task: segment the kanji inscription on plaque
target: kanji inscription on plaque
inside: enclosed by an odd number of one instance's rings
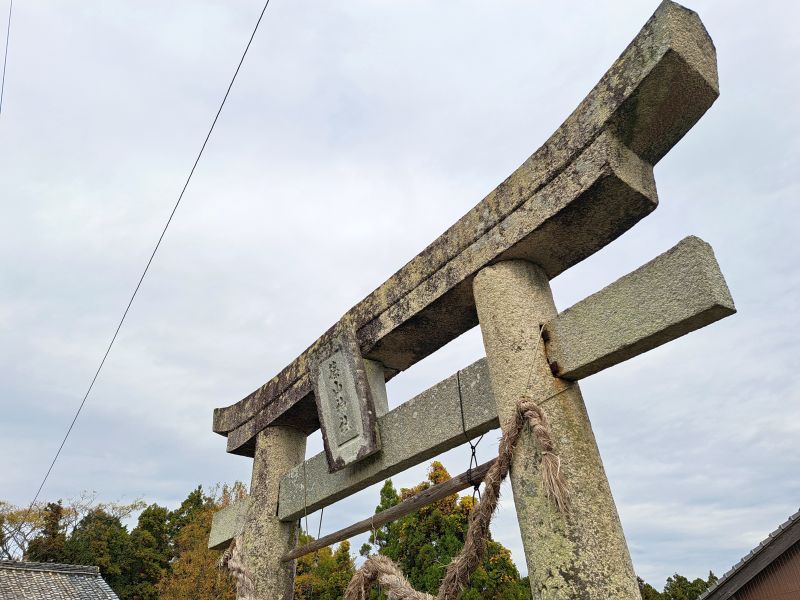
[[[337,471],[381,449],[377,433],[375,404],[369,382],[366,365],[359,348],[354,331],[343,327],[326,351],[320,351],[320,359],[314,362],[312,380],[330,471]]]
[[[344,362],[344,356],[341,351],[337,351],[327,359],[323,361],[320,367],[320,376],[324,381],[324,393],[329,396],[328,400],[333,406],[335,417],[335,430],[337,446],[341,446],[359,435],[355,425],[356,417],[356,410],[358,401],[353,374],[343,370]]]

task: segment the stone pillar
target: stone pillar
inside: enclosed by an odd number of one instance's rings
[[[281,522],[277,516],[279,488],[280,479],[288,470],[304,460],[306,441],[306,436],[296,429],[285,426],[273,426],[262,431],[257,435],[250,494],[252,502],[244,532],[244,547],[245,561],[253,581],[255,592],[251,600],[292,600],[296,561],[282,562],[281,557],[288,551],[296,547],[298,536],[298,522]]]
[[[564,519],[542,494],[535,446],[529,433],[523,435],[515,455],[510,476],[534,600],[641,600],[636,579],[622,529],[581,394],[577,385],[554,377],[547,363],[543,341],[538,343],[539,327],[557,314],[547,276],[537,265],[521,260],[510,260],[486,267],[475,278],[473,288],[493,388],[501,424],[505,424],[530,380],[527,392],[541,407],[548,417],[571,498],[570,515]],[[545,399],[562,390],[567,390],[549,400]]]

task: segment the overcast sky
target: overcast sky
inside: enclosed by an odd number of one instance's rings
[[[273,0],[202,162],[94,392],[43,493],[43,499],[67,498],[94,489],[105,500],[143,499],[174,506],[197,484],[249,479],[250,459],[225,454],[225,439],[211,432],[212,408],[234,403],[275,374],[344,313],[454,222],[534,151],[578,104],[655,10],[657,1],[347,1]],[[737,315],[584,381],[582,388],[638,573],[659,587],[675,570],[691,577],[722,573],[800,506],[800,392],[797,337],[800,123],[799,4],[783,1],[693,1],[717,46],[722,95],[709,112],[655,169],[661,203],[657,211],[611,245],[553,281],[556,303],[564,309],[695,233],[713,245],[739,310]],[[30,500],[77,406],[185,178],[260,9],[259,1],[49,1],[15,3],[0,136],[0,453],[0,498],[24,505]],[[390,403],[395,406],[484,354],[475,329],[390,383]],[[374,487],[326,510],[323,533],[367,516],[378,500]],[[492,529],[526,570],[509,492]],[[445,465],[454,474],[467,469],[468,455],[460,449],[444,455]],[[398,486],[415,484],[424,476],[424,465],[393,479]],[[481,447],[481,461],[492,457],[499,434],[491,433]],[[308,454],[320,451],[319,437],[312,437]]]

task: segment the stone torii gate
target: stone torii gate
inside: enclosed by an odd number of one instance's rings
[[[296,557],[307,550],[296,548],[299,518],[463,443],[465,431],[473,437],[505,424],[523,393],[535,399],[549,418],[571,499],[569,516],[560,515],[541,493],[536,450],[529,434],[524,434],[512,464],[511,481],[533,595],[537,599],[636,599],[639,593],[627,546],[577,381],[736,312],[735,307],[709,244],[691,236],[640,268],[560,313],[555,307],[548,281],[611,242],[657,207],[653,166],[686,134],[719,95],[714,45],[696,13],[666,0],[596,86],[541,148],[475,207],[345,316],[275,377],[234,405],[214,410],[213,430],[227,437],[227,452],[254,457],[250,497],[216,514],[208,545],[221,549],[237,538],[259,600],[291,599]],[[487,356],[389,412],[385,382],[476,325],[480,325]],[[419,498],[407,510],[471,486],[470,477],[460,476]],[[306,436],[321,427],[326,451],[304,461]],[[326,538],[327,543],[369,529],[363,522]]]

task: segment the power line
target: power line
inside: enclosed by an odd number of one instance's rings
[[[59,447],[35,495],[28,508],[26,519],[38,498],[78,418],[101,371],[145,277],[178,208],[214,129],[262,20],[270,0],[266,0],[222,100],[200,149],[166,223],[163,228],[156,244],[137,283],[99,365]]]
[[[2,107],[4,92],[4,87],[8,54],[11,20],[13,5],[13,0],[10,0],[7,24],[7,30],[3,65],[2,80],[0,84],[0,115],[2,112]]]

